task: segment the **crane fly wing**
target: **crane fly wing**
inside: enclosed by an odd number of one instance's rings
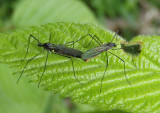
[[[94,57],[100,54],[104,51],[105,51],[105,48],[101,46],[99,46],[94,48],[93,48],[86,51],[81,55],[81,58],[86,61],[86,60]]]

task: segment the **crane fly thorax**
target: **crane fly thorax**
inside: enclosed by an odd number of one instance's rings
[[[106,51],[112,49],[112,48],[118,46],[114,43],[106,43],[102,45],[104,47]]]
[[[42,47],[47,50],[52,51],[54,50],[54,45],[53,47],[52,43],[45,43],[39,47]]]

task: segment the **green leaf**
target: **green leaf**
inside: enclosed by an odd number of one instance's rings
[[[111,54],[108,53],[109,63],[105,77],[102,84],[102,91],[100,94],[100,88],[102,75],[103,75],[106,63],[106,59],[105,52],[97,57],[92,59],[87,63],[80,59],[74,58],[74,66],[76,75],[79,81],[83,83],[84,85],[79,84],[74,77],[71,63],[70,59],[50,53],[49,56],[46,70],[44,75],[42,79],[41,85],[46,89],[52,91],[59,92],[62,96],[67,97],[71,97],[75,101],[87,104],[92,104],[97,106],[104,110],[111,110],[115,109],[130,112],[159,112],[159,97],[160,93],[159,80],[159,66],[160,68],[159,59],[160,55],[159,50],[160,46],[159,36],[139,36],[134,38],[133,42],[141,42],[141,52],[138,57],[135,58],[135,63],[139,69],[135,68],[132,62],[132,57],[124,53],[123,50],[110,50],[125,61],[126,67],[125,65],[127,77],[132,85],[129,85],[124,75],[124,66],[123,62]],[[101,41],[105,43],[110,42],[113,37],[114,33],[99,26],[87,24],[63,23],[56,23],[52,24],[48,24],[43,26],[37,26],[26,29],[19,31],[14,32],[10,34],[0,34],[0,45],[1,61],[10,65],[15,68],[15,72],[20,74],[27,60],[43,50],[39,46],[38,48],[36,40],[32,40],[30,46],[29,53],[25,61],[22,61],[25,55],[27,49],[28,39],[29,35],[31,34],[38,38],[43,43],[48,42],[50,33],[52,37],[51,42],[57,44],[65,44],[66,42],[75,41],[80,38],[87,34],[95,35],[98,36]],[[45,52],[30,62],[25,70],[21,79],[23,79],[26,74],[29,77],[31,81],[38,82],[43,71],[46,57],[46,52]],[[98,46],[96,42],[92,41],[92,44],[87,48],[85,48],[92,39],[88,37],[83,40],[75,44],[75,48],[82,51]],[[112,41],[118,44],[125,41],[120,37],[118,37],[118,41]]]
[[[26,79],[22,80],[20,84],[18,85],[14,82],[18,79],[16,78],[18,77],[10,75],[12,74],[10,73],[14,71],[8,67],[8,66],[0,64],[0,113],[29,113],[41,113],[42,110],[43,112],[46,106],[44,105],[47,103],[46,101],[50,95],[50,93],[42,90],[41,88],[38,89],[35,85],[27,83]],[[56,97],[57,99],[57,96]]]
[[[13,14],[12,20],[14,25],[17,26],[23,27],[24,26],[35,25],[39,25],[56,22],[74,22],[93,23],[98,23],[93,14],[88,8],[88,7],[84,5],[81,1],[73,0],[33,0],[22,0],[17,6],[14,13]]]

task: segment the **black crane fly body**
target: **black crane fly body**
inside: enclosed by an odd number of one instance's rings
[[[25,69],[29,62],[35,58],[39,55],[44,52],[44,50],[47,50],[46,60],[45,62],[44,69],[41,76],[39,81],[38,86],[39,87],[41,81],[45,71],[48,58],[49,51],[50,52],[51,52],[58,55],[66,57],[71,59],[73,70],[74,76],[79,83],[83,85],[78,79],[75,74],[73,61],[72,58],[73,57],[77,58],[81,58],[82,52],[76,49],[64,46],[66,45],[66,44],[71,43],[71,46],[72,44],[74,48],[74,41],[70,42],[69,42],[65,44],[60,45],[61,44],[56,44],[50,43],[51,41],[51,35],[50,33],[49,43],[42,43],[36,38],[31,34],[29,37],[27,51],[25,56],[23,60],[25,59],[28,53],[28,52],[30,41],[31,36],[34,39],[38,42],[38,47],[43,47],[43,50],[42,51],[27,61],[17,81],[17,83],[18,83]]]

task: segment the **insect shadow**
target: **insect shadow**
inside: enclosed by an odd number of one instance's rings
[[[115,43],[113,43],[114,38],[116,37],[116,32],[114,36],[112,39],[109,43],[102,43],[102,42],[96,35],[92,36],[91,34],[88,34],[78,40],[73,43],[75,43],[84,38],[88,36],[92,38],[92,39],[86,47],[88,47],[91,43],[94,39],[95,40],[99,46],[92,48],[82,53],[81,58],[82,59],[87,62],[88,61],[92,58],[93,58],[105,51],[106,53],[106,65],[104,73],[101,80],[100,92],[101,94],[103,80],[108,66],[108,57],[107,53],[109,53],[113,55],[117,58],[121,60],[124,64],[124,74],[127,81],[130,85],[131,85],[131,84],[127,78],[125,68],[125,61],[113,53],[108,50],[113,50],[122,49],[120,48],[114,49],[112,48],[117,47],[117,44]],[[117,38],[116,39],[117,41]]]
[[[25,65],[23,69],[20,74],[19,79],[18,77],[17,83],[18,83],[25,69],[30,61],[31,61],[39,55],[43,53],[46,49],[47,53],[46,58],[43,71],[40,78],[38,85],[38,87],[39,87],[42,80],[42,78],[45,72],[46,68],[47,61],[48,59],[48,55],[50,51],[52,53],[55,54],[62,56],[63,56],[70,59],[72,64],[74,77],[75,77],[78,82],[83,85],[78,79],[75,74],[74,65],[72,57],[77,58],[81,58],[82,52],[76,49],[74,49],[74,41],[69,42],[61,45],[59,44],[57,44],[51,43],[51,35],[50,33],[49,42],[47,43],[42,43],[35,37],[31,34],[29,35],[28,44],[27,51],[24,58],[23,57],[23,61],[26,57],[28,53],[30,43],[30,39],[32,38],[38,42],[38,45],[36,46],[44,48],[43,49],[43,50],[28,60]],[[73,45],[73,48],[67,47],[66,46],[67,44],[72,45]]]

